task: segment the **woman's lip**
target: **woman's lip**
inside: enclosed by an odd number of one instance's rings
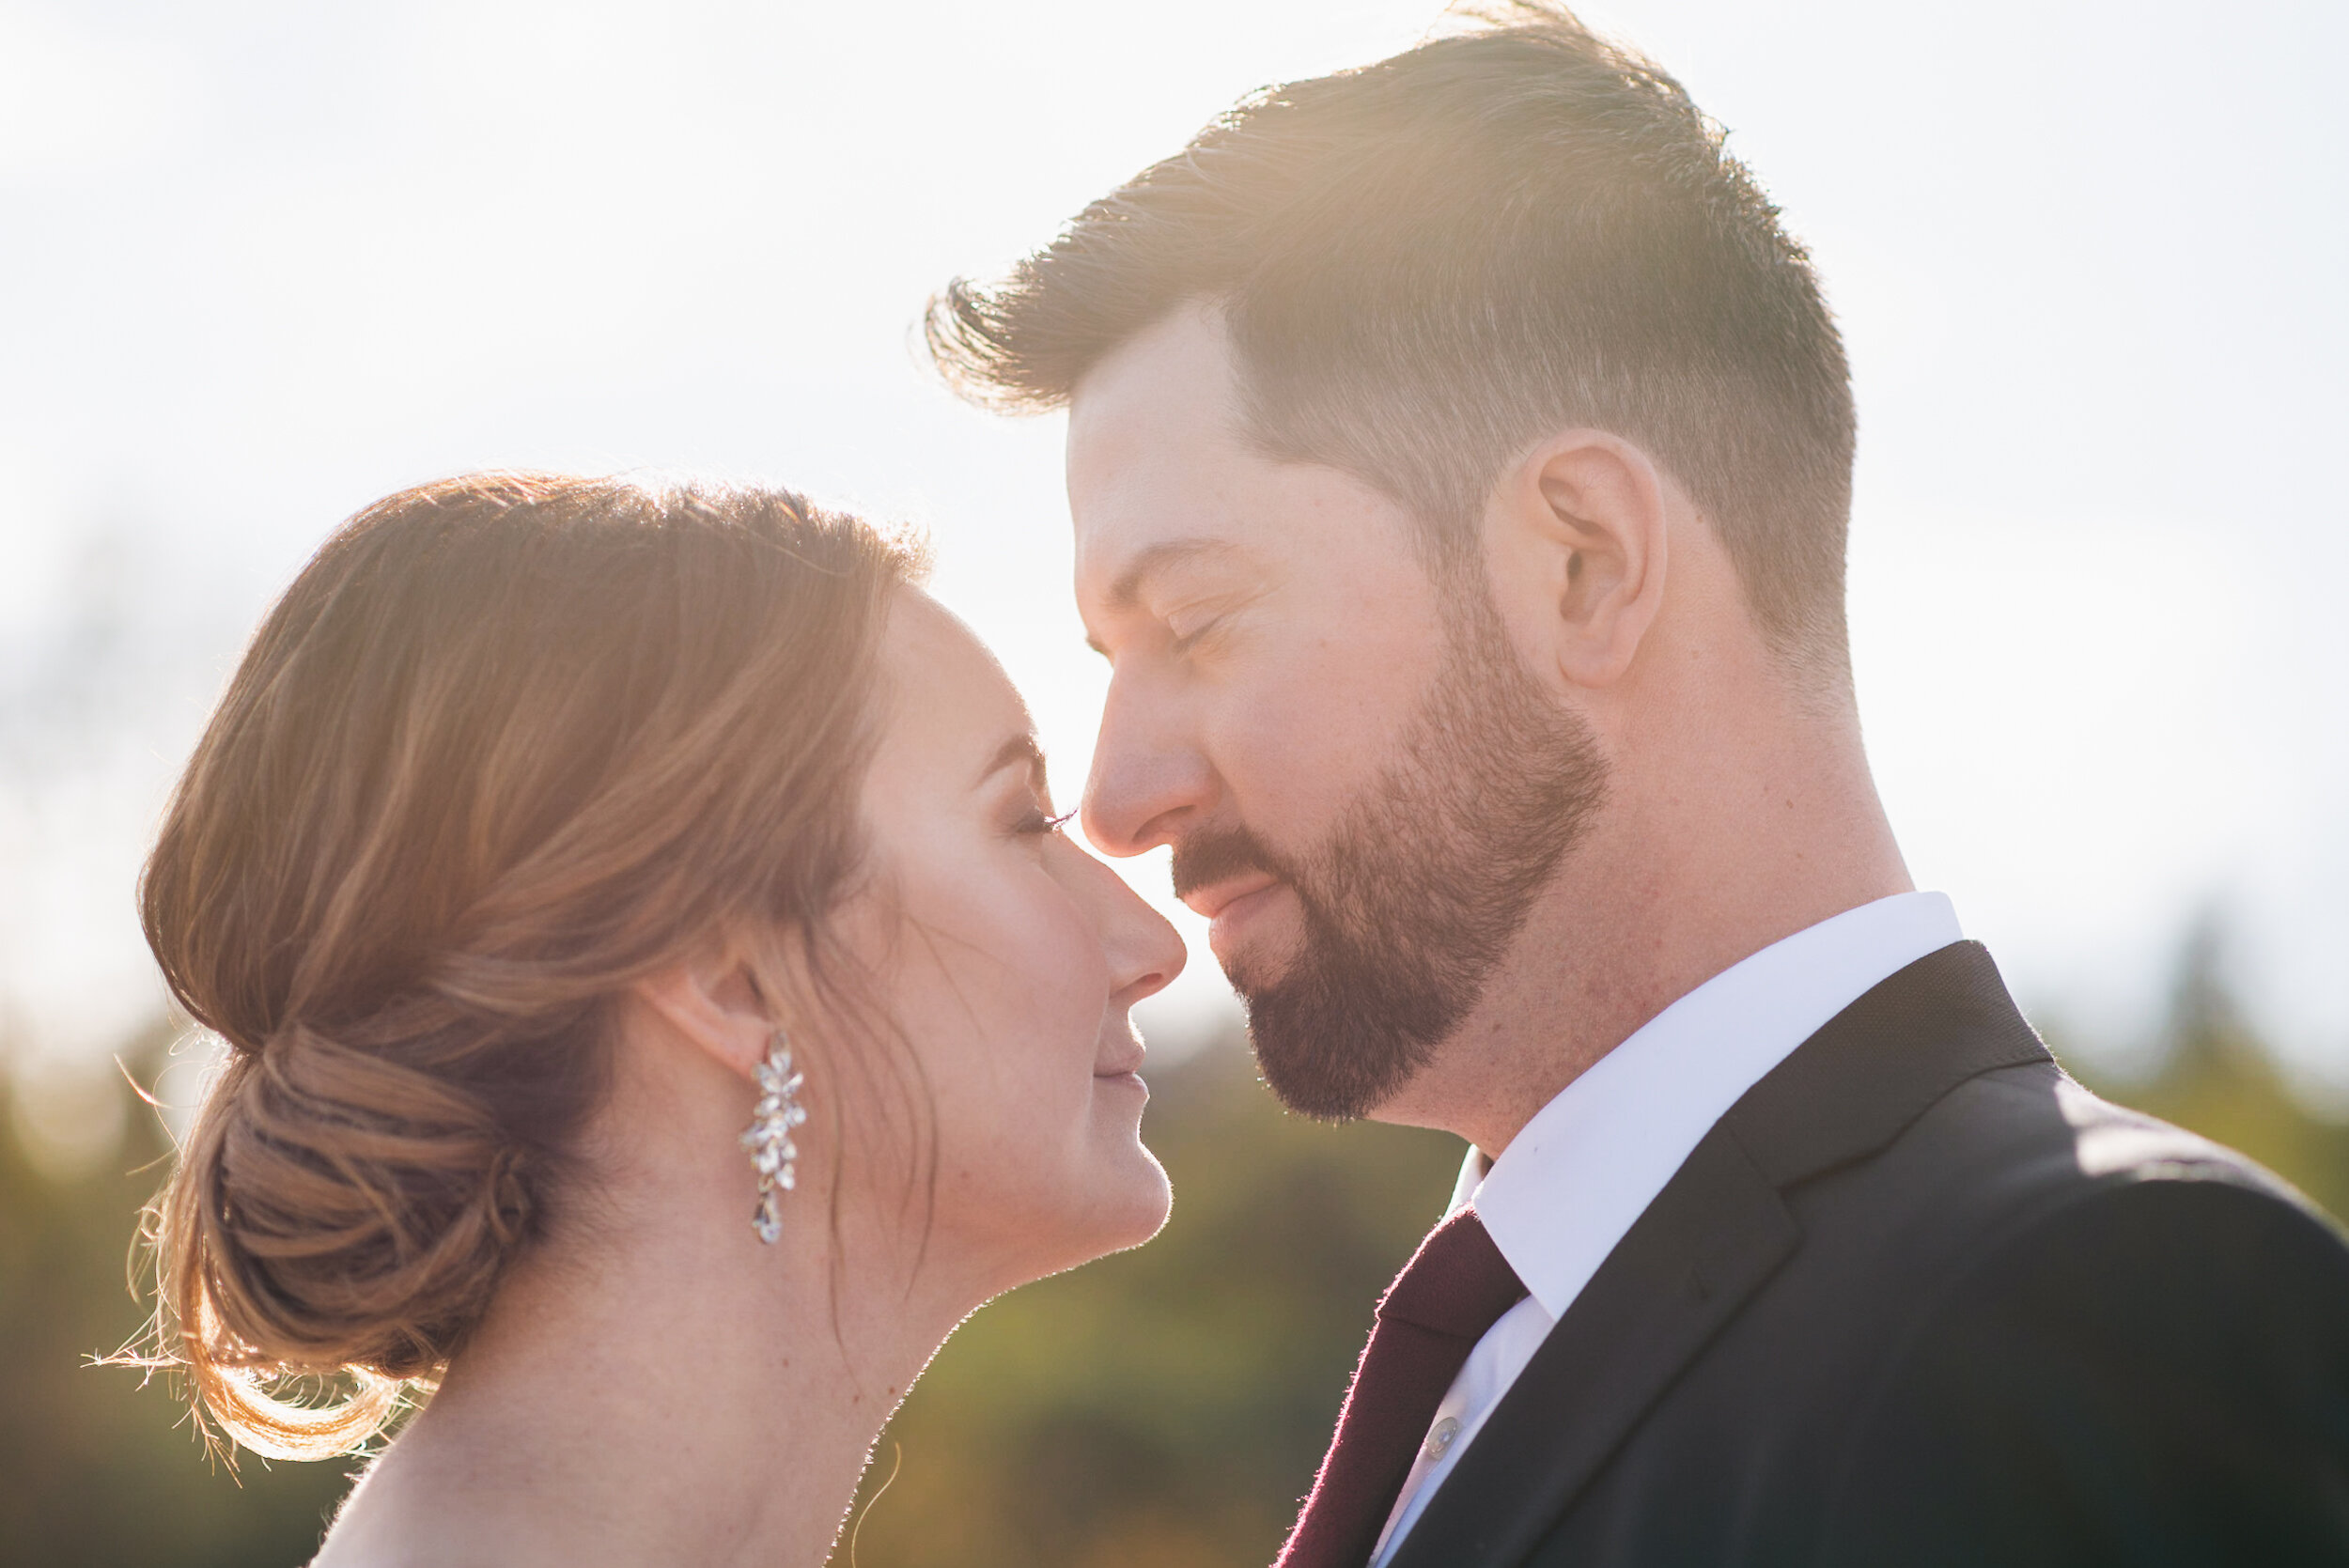
[[[1097,1059],[1094,1076],[1097,1078],[1112,1078],[1136,1075],[1146,1061],[1148,1052],[1138,1038],[1124,1038],[1114,1042],[1116,1048],[1106,1056]]]
[[[1131,1087],[1146,1094],[1148,1091],[1147,1085],[1137,1071],[1128,1069],[1116,1072],[1097,1073],[1094,1075],[1097,1082]]]
[[[1227,959],[1229,948],[1248,924],[1266,908],[1284,885],[1275,880],[1225,903],[1210,922],[1208,939],[1210,947],[1220,960]]]

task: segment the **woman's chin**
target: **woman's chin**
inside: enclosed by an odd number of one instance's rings
[[[1147,1166],[1148,1179],[1138,1198],[1135,1213],[1135,1229],[1130,1237],[1120,1243],[1118,1250],[1140,1246],[1156,1237],[1170,1218],[1173,1198],[1170,1181],[1156,1157],[1145,1146],[1138,1150]]]
[[[1172,1206],[1171,1188],[1163,1168],[1128,1126],[1118,1134],[1104,1138],[1047,1183],[977,1201],[974,1209],[942,1217],[929,1250],[933,1264],[960,1254],[982,1260],[972,1277],[984,1282],[990,1296],[1147,1243],[1164,1227]]]
[[[1097,1201],[1087,1227],[1088,1259],[1137,1248],[1154,1238],[1164,1226],[1171,1211],[1172,1192],[1167,1176],[1155,1156],[1136,1140],[1118,1151],[1112,1169],[1104,1172],[1095,1191]]]

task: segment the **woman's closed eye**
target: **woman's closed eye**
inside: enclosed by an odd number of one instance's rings
[[[1016,831],[1028,835],[1043,835],[1058,831],[1078,815],[1077,808],[1056,815],[1047,815],[1040,808],[1030,812],[1017,826]]]

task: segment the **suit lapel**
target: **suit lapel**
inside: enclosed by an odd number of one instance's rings
[[[1795,1248],[1800,1234],[1775,1188],[1736,1143],[1718,1130],[1705,1139],[1588,1284],[1490,1418],[1392,1559],[1391,1568],[1447,1568],[1515,1562],[1527,1553],[1688,1360],[1721,1328]]]
[[[1877,1152],[1957,1083],[1998,1067],[2047,1059],[2045,1048],[2014,1006],[1985,949],[1963,941],[1928,955],[1882,983],[1832,1019],[1749,1093],[1708,1133],[1587,1284],[1495,1410],[1392,1560],[1390,1568],[1507,1568],[1528,1555],[1675,1378],[1800,1244],[1801,1234],[1781,1193],[1803,1178]]]

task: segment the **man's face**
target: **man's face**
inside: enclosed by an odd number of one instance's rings
[[[1114,670],[1084,804],[1087,833],[1107,852],[1128,855],[1173,844],[1177,894],[1211,921],[1210,946],[1250,1007],[1252,1032],[1268,1083],[1295,1109],[1330,1117],[1366,1114],[1411,1079],[1472,1006],[1535,896],[1601,797],[1604,769],[1585,731],[1526,673],[1483,593],[1431,579],[1408,514],[1383,495],[1334,469],[1268,460],[1248,445],[1221,325],[1206,312],[1185,312],[1121,347],[1081,383],[1072,409],[1068,456],[1080,613]]]

